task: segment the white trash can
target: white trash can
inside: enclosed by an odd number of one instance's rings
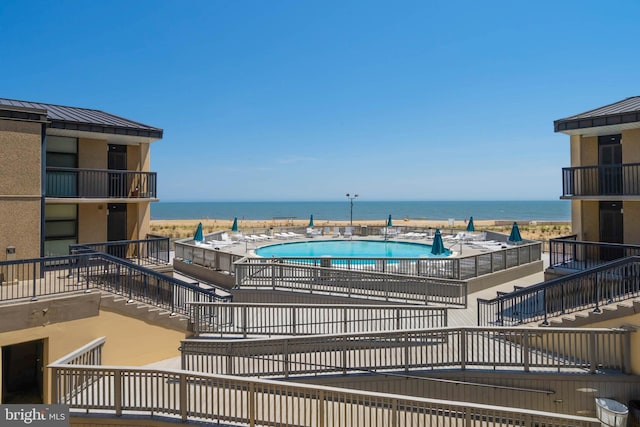
[[[629,411],[626,405],[612,399],[606,398],[595,398],[596,408],[596,414],[603,427],[625,427]]]

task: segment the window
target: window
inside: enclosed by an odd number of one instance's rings
[[[53,167],[58,167],[77,168],[78,160],[78,143],[77,138],[64,137],[58,136],[47,136],[46,149],[46,166]]]
[[[45,209],[45,256],[56,256],[68,254],[68,249],[69,245],[77,243],[77,205],[73,204],[46,204]]]

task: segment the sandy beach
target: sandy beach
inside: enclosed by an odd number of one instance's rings
[[[229,230],[232,225],[233,219],[208,219],[204,220],[150,220],[151,233],[172,238],[185,238],[193,235],[199,222],[203,223],[203,230],[205,234],[221,230]],[[546,240],[571,234],[570,222],[523,221],[518,223],[522,237],[526,239],[539,240]],[[238,219],[239,229],[291,227],[304,227],[308,226],[308,220],[299,219],[293,220],[244,220]],[[439,228],[445,230],[452,229],[447,220],[393,219],[393,225],[397,227]],[[477,231],[494,231],[509,234],[513,221],[499,220],[474,220],[474,224]],[[314,219],[315,227],[336,226],[344,227],[349,225],[349,221]],[[378,220],[353,220],[353,226],[385,226],[386,222]],[[453,229],[464,230],[467,225],[465,220],[454,221]]]

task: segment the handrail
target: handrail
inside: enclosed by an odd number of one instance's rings
[[[434,303],[465,307],[467,306],[467,285],[465,281],[419,276],[410,276],[399,274],[383,273],[372,271],[302,265],[283,262],[279,259],[247,258],[242,262],[235,262],[236,276],[236,286],[240,288],[271,289],[284,289],[290,291],[363,298],[373,300],[418,302],[423,304]]]
[[[51,363],[51,365],[101,365],[102,357],[102,350],[107,338],[103,336],[95,339],[81,347]]]
[[[556,268],[560,267],[577,270],[586,270],[600,265],[611,260],[640,255],[640,245],[584,241],[576,241],[577,235],[554,239],[550,239],[550,266]]]
[[[253,336],[268,335],[299,335],[341,333],[359,331],[447,327],[447,308],[403,305],[323,304],[241,303],[226,303],[191,303],[194,336],[213,334],[224,336],[229,335]]]
[[[548,323],[548,318],[567,313],[589,309],[599,312],[602,305],[616,301],[620,301],[640,296],[640,257],[635,256],[617,260],[583,271],[559,277],[501,295],[493,299],[478,299],[478,325],[517,325],[542,320],[544,324]]]
[[[210,291],[119,258],[101,252],[92,252],[74,255],[5,261],[0,261],[0,301],[26,299],[36,300],[47,295],[58,295],[72,293],[81,290],[100,289],[169,310],[173,313],[189,315],[188,301],[229,301],[231,297],[218,295]]]
[[[491,405],[352,390],[320,385],[310,385],[272,380],[208,374],[180,370],[91,365],[86,366],[51,364],[52,376],[52,403],[66,405],[73,410],[99,414],[104,411],[120,416],[128,413],[170,417],[184,421],[193,420],[208,423],[232,422],[247,425],[294,425],[302,427],[346,427],[356,425],[380,426],[443,425],[462,423],[468,427],[487,427],[549,425],[557,427],[598,427],[600,423],[594,418]]]
[[[472,327],[449,327],[373,332],[363,332],[279,338],[261,338],[240,341],[213,339],[186,339],[181,342],[182,368],[196,371],[230,375],[269,376],[315,375],[328,373],[405,371],[414,370],[453,368],[465,370],[473,367],[484,369],[507,367],[524,371],[553,369],[594,373],[602,369],[630,372],[630,330],[598,328],[543,328],[539,329],[495,327],[488,328]]]
[[[75,244],[69,245],[69,254],[79,253],[85,251],[93,251],[107,253],[123,259],[134,260],[139,265],[165,265],[169,263],[169,238],[160,236],[144,239],[98,242]]]

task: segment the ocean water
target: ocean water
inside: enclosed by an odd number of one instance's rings
[[[562,200],[530,201],[399,201],[360,201],[356,199],[353,203],[353,220],[386,220],[389,215],[398,220],[405,218],[414,219],[445,220],[452,218],[460,220],[473,216],[474,220],[507,220],[570,221],[570,202]],[[314,202],[160,202],[151,204],[151,219],[232,219],[263,220],[288,218],[293,219],[307,219],[314,214],[314,220],[350,220],[350,202],[346,201]]]

